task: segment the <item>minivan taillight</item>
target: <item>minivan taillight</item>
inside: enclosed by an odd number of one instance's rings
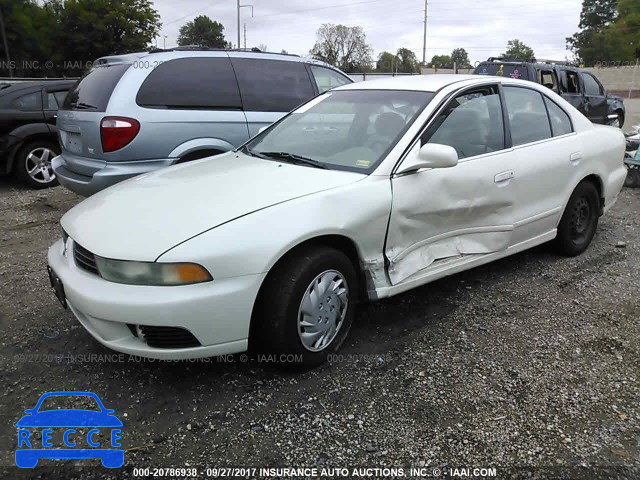
[[[103,152],[112,152],[121,149],[132,141],[138,133],[140,129],[140,125],[138,121],[134,119],[123,117],[104,117],[101,122],[101,140]]]

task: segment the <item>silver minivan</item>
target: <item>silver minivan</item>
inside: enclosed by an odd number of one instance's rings
[[[125,179],[163,167],[222,153],[234,149],[294,108],[320,93],[352,81],[347,75],[325,63],[292,55],[264,53],[253,51],[175,49],[174,50],[106,57],[97,60],[94,66],[71,90],[58,114],[57,122],[62,153],[51,162],[60,184],[81,195],[88,196]]]

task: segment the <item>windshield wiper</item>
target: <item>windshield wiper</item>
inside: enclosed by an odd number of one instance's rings
[[[271,159],[271,158],[261,153],[256,152],[246,145],[244,145],[238,150],[240,151],[254,157],[265,159]]]
[[[275,159],[284,160],[294,164],[305,165],[317,168],[324,169],[329,169],[326,165],[321,162],[302,156],[294,154],[287,152],[260,152],[260,154],[264,155],[270,158]]]
[[[71,106],[75,108],[80,110],[87,109],[97,109],[98,107],[82,102],[74,102],[76,103],[71,103]]]

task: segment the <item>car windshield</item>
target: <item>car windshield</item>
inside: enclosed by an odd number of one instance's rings
[[[329,92],[314,99],[299,108],[268,130],[259,135],[244,147],[244,152],[263,158],[285,161],[314,167],[370,173],[393,147],[402,135],[434,96],[431,92],[385,90],[347,90]]]
[[[62,396],[50,396],[45,398],[38,409],[39,412],[46,411],[66,409],[75,409],[97,411],[102,411],[94,398],[90,396],[80,395],[64,395]]]

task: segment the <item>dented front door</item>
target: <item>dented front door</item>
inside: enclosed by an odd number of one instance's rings
[[[511,153],[505,151],[504,124],[499,93],[496,85],[487,85],[463,92],[452,99],[430,124],[408,155],[417,156],[421,146],[427,142],[449,145],[458,151],[459,163],[455,167],[423,170],[409,174],[392,177],[393,202],[385,251],[388,262],[388,274],[392,284],[397,285],[414,276],[470,256],[480,256],[505,250],[512,242],[516,214],[514,205],[516,200],[512,183],[514,176]]]
[[[502,251],[510,245],[514,227],[514,201],[507,153],[502,152],[460,162],[456,167],[451,168],[426,170],[392,179],[393,191],[393,201],[386,247],[386,255],[389,262],[388,274],[393,285],[401,283],[413,275],[438,266],[444,261],[471,255],[481,255]]]

